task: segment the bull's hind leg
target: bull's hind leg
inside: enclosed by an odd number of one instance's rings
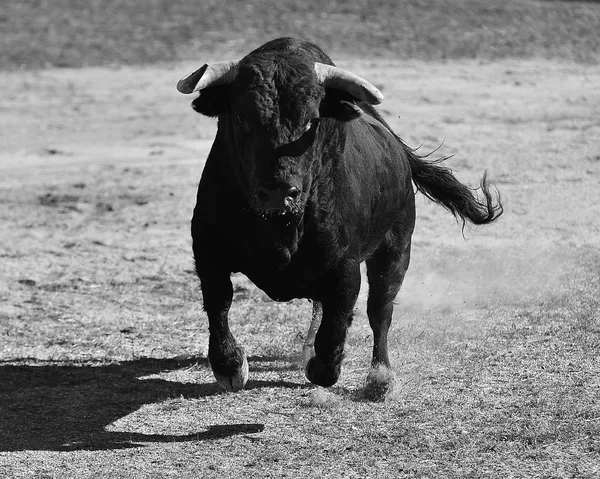
[[[372,362],[372,369],[367,379],[365,393],[370,399],[379,400],[384,399],[386,393],[393,386],[393,376],[390,365],[388,350],[388,333],[392,320],[394,300],[399,291],[409,264],[412,228],[407,232],[396,232],[390,231],[382,243],[371,257],[367,261],[367,273],[369,285],[369,293],[367,305],[367,312],[374,339]]]
[[[314,344],[317,332],[322,320],[322,304],[318,301],[313,301],[313,305],[312,318],[302,350],[302,362],[305,368],[310,359],[315,355],[314,350]]]

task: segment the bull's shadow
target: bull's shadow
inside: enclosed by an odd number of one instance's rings
[[[89,450],[100,450],[136,447],[145,442],[178,442],[211,440],[236,435],[262,431],[264,424],[235,424],[215,425],[187,435],[150,435],[135,433],[106,431],[106,426],[148,404],[176,397],[199,398],[223,393],[216,383],[187,384],[157,379],[139,379],[145,376],[200,365],[207,367],[206,358],[166,359],[143,359],[99,366],[35,363],[31,365],[13,365],[0,362],[0,451],[39,450],[63,451],[84,449]],[[302,387],[302,384],[279,381],[249,381],[245,389],[274,386],[295,388]],[[251,358],[259,362],[268,362],[271,358],[258,358]]]

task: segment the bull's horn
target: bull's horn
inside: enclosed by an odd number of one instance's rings
[[[238,61],[229,61],[212,64],[206,64],[197,70],[183,78],[177,83],[177,90],[182,93],[189,94],[206,88],[210,86],[220,85],[232,83],[237,74],[238,66]]]
[[[378,104],[382,102],[383,98],[383,94],[372,84],[366,80],[351,72],[338,67],[316,62],[315,67],[316,74],[319,82],[325,86],[330,88],[342,90],[367,103],[372,104]]]

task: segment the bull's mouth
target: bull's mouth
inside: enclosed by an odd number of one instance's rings
[[[295,204],[287,205],[282,208],[255,208],[255,211],[258,217],[265,221],[272,220],[286,224],[296,223],[302,215],[302,208],[300,204],[294,203]]]
[[[265,209],[257,211],[257,215],[264,220],[273,219],[287,219],[291,220],[299,216],[299,211],[295,211],[288,209]]]
[[[293,214],[292,212],[285,210],[276,210],[273,209],[269,210],[265,210],[258,212],[259,216],[263,219],[267,219],[275,217],[292,216]]]

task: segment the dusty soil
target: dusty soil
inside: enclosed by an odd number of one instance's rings
[[[190,99],[175,92],[176,80],[198,66],[189,62],[150,67],[69,69],[0,73],[0,372],[5,388],[0,439],[0,472],[17,477],[51,477],[61,469],[70,477],[83,477],[73,461],[89,466],[97,459],[82,450],[70,459],[57,451],[103,449],[106,470],[97,463],[90,476],[111,470],[114,478],[132,471],[127,454],[111,455],[110,450],[147,442],[143,460],[160,462],[185,478],[195,474],[175,458],[180,454],[199,454],[198,450],[165,449],[160,441],[214,440],[205,465],[216,476],[229,470],[218,459],[218,445],[265,430],[294,430],[292,406],[324,402],[308,395],[302,374],[294,366],[310,316],[306,302],[272,303],[241,276],[236,277],[236,305],[232,313],[233,329],[251,356],[251,391],[238,395],[218,396],[204,358],[207,345],[206,322],[192,265],[189,225],[198,180],[217,125],[188,108]],[[419,196],[412,265],[398,303],[392,340],[394,364],[406,386],[426,380],[430,356],[479,343],[531,307],[540,312],[558,298],[576,298],[561,308],[574,308],[579,294],[590,304],[600,270],[600,67],[535,61],[424,63],[342,59],[339,63],[378,84],[386,97],[380,111],[409,145],[429,151],[443,144],[439,153],[456,155],[448,163],[462,180],[476,186],[485,168],[503,196],[506,212],[497,225],[463,232],[448,213]],[[362,293],[352,334],[337,402],[357,417],[369,410],[364,404],[343,402],[361,387],[368,365],[370,342]],[[263,395],[273,401],[271,410],[252,407]],[[172,420],[179,407],[187,410],[187,419]],[[377,420],[385,423],[389,410],[377,409]],[[234,466],[248,457],[234,451]],[[74,393],[63,384],[83,385]],[[117,395],[121,405],[107,406]],[[120,360],[122,369],[108,368]],[[585,367],[598,368],[597,360]]]

